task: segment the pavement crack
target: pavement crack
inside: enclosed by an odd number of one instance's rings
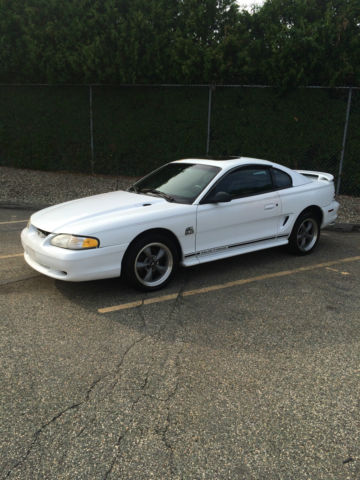
[[[104,378],[107,376],[103,377],[100,376],[100,377],[93,382],[88,389],[86,393],[85,400],[86,401],[88,401],[90,399],[90,395],[93,390],[98,383]]]
[[[175,470],[174,453],[174,448],[171,442],[168,437],[168,433],[171,422],[171,406],[170,401],[174,398],[178,391],[180,382],[178,378],[179,366],[179,359],[181,354],[183,350],[183,346],[177,353],[176,361],[177,379],[173,389],[169,392],[167,397],[160,401],[164,402],[166,411],[167,411],[164,428],[160,429],[157,429],[156,432],[160,437],[163,443],[169,454],[169,466],[171,474],[171,477],[174,477],[176,472]]]
[[[171,422],[170,415],[170,406],[166,407],[167,411],[167,413],[165,421],[165,425],[163,428],[159,428],[155,429],[155,433],[159,436],[167,451],[168,451],[169,457],[169,466],[172,478],[175,474],[174,457],[174,451],[173,447],[171,443],[168,439],[167,436],[169,427]]]
[[[1,287],[13,284],[15,283],[24,282],[32,279],[35,278],[41,277],[41,275],[31,275],[33,276],[29,276],[20,278],[14,280],[10,280],[2,282],[0,282],[0,287]]]
[[[119,455],[120,446],[122,441],[126,434],[122,434],[124,435],[119,435],[118,439],[115,445],[115,449],[116,451],[114,455],[110,465],[103,478],[103,480],[106,480],[110,474],[111,474],[117,459]]]
[[[78,408],[83,402],[82,402],[71,405],[57,414],[49,421],[43,424],[35,433],[33,437],[33,440],[22,459],[17,462],[6,474],[5,478],[8,478],[16,468],[20,467],[28,458],[42,432],[50,425],[55,422],[63,415],[67,412],[74,409]]]
[[[132,409],[136,408],[135,407],[139,402],[142,397],[148,397],[152,396],[144,392],[148,386],[149,378],[150,367],[149,367],[145,375],[144,381],[143,382],[140,386],[140,393],[136,399],[134,401],[132,405]]]
[[[126,357],[132,349],[133,348],[139,343],[143,341],[147,336],[148,335],[142,335],[141,337],[133,342],[132,343],[125,351],[122,356],[119,363],[117,364],[116,371],[118,372],[122,366]]]
[[[180,288],[178,292],[178,295],[174,303],[172,310],[170,314],[171,318],[176,311],[178,307],[179,309],[184,302],[184,298],[183,294],[186,288],[187,282],[188,284],[188,279],[187,272],[184,272],[184,279]],[[183,322],[181,318],[178,318],[177,324],[183,327]]]
[[[88,402],[92,399],[92,394],[98,385],[107,378],[112,377],[114,380],[106,395],[108,395],[112,392],[119,381],[119,374],[129,353],[140,343],[144,341],[149,335],[144,333],[130,344],[123,352],[113,372],[97,378],[90,384],[81,402],[75,403],[67,407],[55,415],[48,421],[40,426],[34,434],[31,442],[25,453],[8,471],[5,478],[9,478],[16,469],[20,468],[25,463],[38,442],[43,432],[52,424],[56,423],[62,416],[71,411],[77,409]],[[171,469],[173,472],[173,449],[171,443],[167,437],[168,429],[171,421],[170,414],[171,407],[169,403],[176,394],[179,384],[178,380],[165,398],[159,398],[148,393],[147,390],[150,380],[150,373],[151,367],[149,367],[139,388],[140,393],[133,404],[133,409],[143,397],[153,397],[158,401],[163,402],[165,406],[166,415],[164,428],[158,432],[165,446],[169,452]],[[112,472],[117,459],[119,456],[121,443],[126,435],[126,432],[118,437],[115,447],[114,455],[110,465],[103,478],[106,480]],[[185,281],[171,310],[169,317],[173,318],[177,309],[182,301],[181,292],[185,289]],[[147,326],[141,305],[137,310],[139,315],[142,320],[145,330]],[[176,371],[178,371],[179,356],[182,351],[183,347],[177,352]],[[80,430],[77,436],[81,435],[85,429],[85,427]],[[170,324],[167,322],[163,328],[167,328]],[[22,280],[17,280],[9,283],[15,283]],[[162,329],[156,333],[158,336]],[[175,322],[180,326],[180,322]]]
[[[76,435],[77,438],[80,437],[87,427],[85,426],[81,428],[81,429]]]
[[[142,310],[143,304],[141,305],[137,308],[137,313],[138,313],[140,318],[142,321],[143,325],[143,329],[146,330],[147,326],[146,320]]]
[[[106,376],[97,378],[89,387],[82,402],[76,403],[66,408],[54,416],[49,421],[45,423],[34,433],[32,442],[31,443],[23,457],[12,466],[4,478],[9,478],[13,471],[22,465],[27,460],[38,440],[42,432],[50,425],[54,423],[63,415],[69,411],[76,409],[89,401],[92,392],[98,383],[109,375],[104,375]],[[117,365],[115,371],[114,376],[117,377],[127,355],[135,346],[146,338],[146,335],[143,335],[128,346],[122,355],[120,360]],[[148,381],[148,371],[142,387],[142,391],[145,389]],[[111,392],[114,389],[119,379],[117,378],[110,389]],[[122,437],[120,435],[117,444],[119,447]],[[112,464],[111,468],[106,475],[111,474]],[[78,434],[80,435],[84,429]],[[107,476],[103,477],[107,479]],[[115,463],[116,457],[114,461]]]
[[[115,387],[118,382],[118,378],[117,377],[126,357],[129,353],[137,344],[142,342],[146,337],[147,339],[147,335],[142,335],[140,338],[131,343],[122,355],[120,360],[117,365],[115,371],[113,375],[115,378],[115,380],[112,385],[109,391],[113,391]]]

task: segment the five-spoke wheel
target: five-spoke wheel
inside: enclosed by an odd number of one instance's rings
[[[164,286],[172,277],[177,267],[178,261],[178,255],[176,246],[170,237],[160,234],[146,234],[138,239],[130,246],[128,251],[125,256],[123,263],[123,273],[134,286],[143,290],[155,290]]]
[[[140,283],[147,287],[154,287],[164,283],[171,273],[173,266],[173,256],[170,249],[163,243],[154,242],[146,245],[139,251],[134,263],[135,275]]]
[[[289,245],[292,250],[296,253],[303,255],[311,253],[316,246],[319,240],[320,236],[320,230],[319,221],[316,215],[311,212],[305,212],[299,217],[295,223],[293,230],[289,239]]]

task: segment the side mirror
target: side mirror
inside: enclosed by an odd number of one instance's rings
[[[232,200],[232,196],[228,193],[223,191],[220,191],[215,194],[216,195],[211,195],[209,199],[208,198],[208,203],[222,203],[229,202]]]

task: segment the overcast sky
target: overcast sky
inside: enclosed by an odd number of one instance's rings
[[[261,6],[264,2],[264,0],[236,0],[239,6],[248,9],[246,10],[251,10],[251,6],[255,4]]]

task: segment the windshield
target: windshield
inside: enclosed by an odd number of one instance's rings
[[[215,176],[219,172],[220,168],[208,165],[181,163],[170,163],[151,173],[133,185],[130,190],[140,193],[144,193],[152,195],[158,195],[163,197],[169,201],[174,201],[180,203],[192,203]]]

